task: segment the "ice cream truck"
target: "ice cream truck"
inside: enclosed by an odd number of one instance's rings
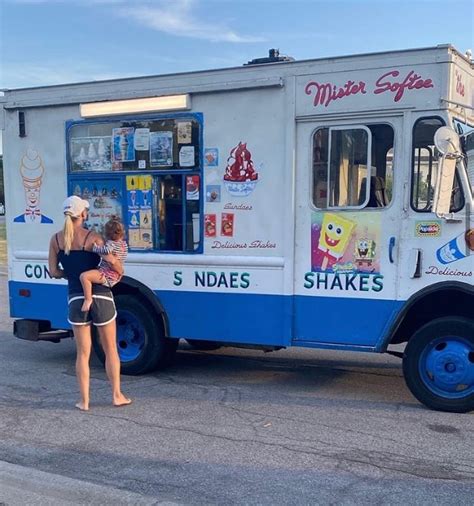
[[[117,339],[124,373],[141,374],[165,366],[182,338],[196,347],[236,346],[275,350],[291,346],[399,354],[408,387],[417,399],[432,409],[466,413],[474,408],[474,256],[473,195],[474,184],[473,115],[474,74],[472,60],[447,44],[429,48],[299,61],[275,53],[235,68],[11,90],[4,92],[2,117],[7,217],[9,295],[15,335],[21,339],[57,341],[72,334],[67,319],[66,280],[51,279],[47,261],[49,238],[63,226],[62,201],[68,195],[79,195],[91,203],[87,227],[100,233],[111,215],[120,216],[126,228],[129,252],[122,281],[114,288],[117,311]],[[103,357],[99,343],[94,344],[99,357]]]

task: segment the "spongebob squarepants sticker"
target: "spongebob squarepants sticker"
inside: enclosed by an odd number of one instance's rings
[[[354,272],[379,273],[380,269],[378,251],[380,223],[374,223],[374,216],[365,216],[360,213],[356,216],[348,214],[340,215],[328,212],[329,213],[313,213],[312,220],[312,272]]]
[[[376,243],[374,240],[366,238],[356,240],[354,254],[354,262],[360,271],[365,265],[369,268],[373,265],[375,261],[376,251]]]
[[[378,292],[383,289],[383,277],[380,273],[380,218],[370,214],[365,215],[361,213],[341,215],[330,212],[326,213],[313,213],[312,217],[311,238],[311,272],[306,273],[304,287],[331,290],[337,289],[347,291],[373,291]]]
[[[14,223],[35,223],[50,224],[54,221],[41,213],[40,206],[40,192],[45,170],[42,159],[37,151],[33,149],[28,149],[22,157],[19,170],[21,175],[25,194],[25,212],[14,218]]]

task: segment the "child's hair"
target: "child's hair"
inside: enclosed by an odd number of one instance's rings
[[[119,219],[113,216],[105,225],[104,231],[106,239],[115,241],[123,239],[125,235],[125,230],[123,225]]]

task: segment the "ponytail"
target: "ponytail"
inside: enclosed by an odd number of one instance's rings
[[[73,222],[72,218],[70,214],[66,214],[64,224],[63,230],[64,238],[64,250],[66,255],[69,255],[74,237],[74,229]]]

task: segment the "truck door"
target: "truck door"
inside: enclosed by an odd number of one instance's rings
[[[410,183],[409,202],[405,203],[406,213],[401,232],[401,239],[403,246],[400,251],[399,290],[399,298],[405,299],[429,285],[449,281],[472,283],[473,261],[472,253],[467,246],[465,238],[466,230],[472,227],[471,223],[474,216],[470,210],[469,189],[463,187],[459,169],[455,173],[453,190],[451,195],[450,220],[440,219],[432,210],[434,193],[441,156],[435,147],[434,137],[437,130],[446,124],[443,118],[435,116],[421,115],[414,120],[411,130],[410,163]]]
[[[293,345],[320,346],[325,345],[374,349],[397,314],[397,263],[396,248],[400,226],[402,177],[397,171],[397,160],[401,159],[400,133],[402,121],[401,115],[388,118],[340,121],[301,121],[297,123],[295,257]]]

